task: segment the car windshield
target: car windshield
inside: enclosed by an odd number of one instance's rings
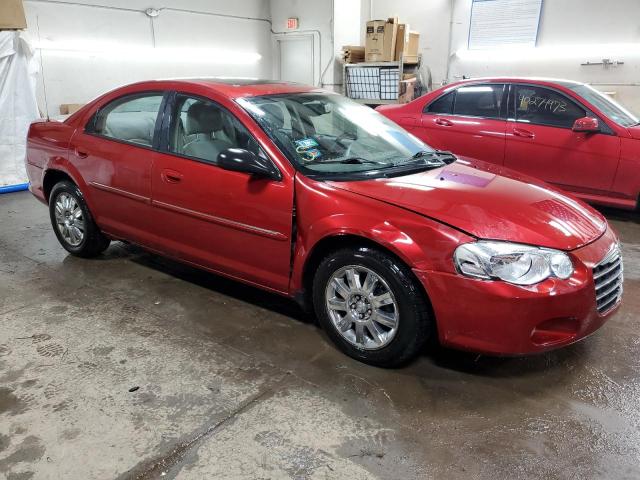
[[[636,125],[640,122],[640,118],[636,115],[613,100],[609,97],[590,86],[582,84],[567,86],[572,90],[600,110],[604,114],[616,123],[625,127]]]
[[[387,175],[413,169],[437,168],[453,160],[452,155],[437,151],[372,109],[339,95],[326,92],[294,93],[242,98],[237,101],[259,124],[298,169],[311,176],[349,177]]]

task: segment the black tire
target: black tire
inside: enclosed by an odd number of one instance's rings
[[[62,181],[53,186],[49,199],[49,205],[50,217],[53,229],[61,245],[70,253],[76,256],[87,258],[95,257],[108,248],[110,241],[100,230],[95,223],[82,194],[78,186],[69,181]],[[82,217],[84,224],[84,234],[81,241],[75,246],[63,237],[56,220],[56,203],[58,199],[62,194],[66,194],[72,197],[82,211]]]
[[[317,269],[313,282],[313,300],[314,308],[320,324],[334,343],[346,354],[364,363],[387,368],[400,366],[417,356],[428,340],[433,329],[430,311],[424,292],[418,284],[409,268],[396,258],[378,249],[366,247],[340,249],[324,258]],[[328,283],[339,269],[352,265],[361,266],[370,270],[386,282],[396,301],[398,313],[397,331],[389,343],[378,349],[370,349],[360,348],[345,339],[334,324],[326,304],[325,296]]]

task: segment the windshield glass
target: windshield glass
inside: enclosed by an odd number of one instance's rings
[[[393,169],[402,170],[409,168],[432,168],[444,165],[442,155],[374,110],[339,95],[328,93],[292,93],[239,99],[238,103],[254,118],[296,167],[306,174],[326,176],[363,175],[369,176],[378,172],[386,173]]]
[[[639,117],[613,100],[611,98],[588,85],[579,84],[569,86],[569,88],[599,109],[612,120],[622,126],[627,127],[638,124],[640,121]]]

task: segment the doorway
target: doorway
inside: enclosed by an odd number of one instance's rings
[[[279,80],[288,81],[311,85],[315,85],[315,74],[314,67],[315,63],[314,46],[314,39],[312,35],[297,35],[277,39],[279,55]]]

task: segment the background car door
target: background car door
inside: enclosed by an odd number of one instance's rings
[[[600,121],[601,126],[604,130],[600,133],[581,133],[572,131],[572,126],[577,118],[594,115],[560,92],[540,86],[514,84],[512,90],[513,114],[508,122],[505,162],[506,166],[573,191],[600,193],[609,191],[615,175],[620,155],[620,140]]]
[[[154,163],[152,177],[155,230],[165,250],[185,260],[283,292],[287,290],[290,268],[293,197],[293,185],[290,179],[275,180],[222,169],[216,165],[218,154],[227,148],[242,148],[267,157],[252,135],[228,110],[207,99],[177,95],[173,108],[171,125],[168,129],[168,152],[158,154]]]
[[[152,229],[151,208],[151,174],[154,152],[155,131],[163,98],[163,92],[133,94],[119,98],[100,108],[87,125],[84,131],[79,130],[72,138],[70,152],[72,163],[78,167],[89,187],[94,216],[102,229],[114,235],[143,244],[148,244]]]
[[[452,151],[457,154],[498,164],[502,164],[504,160],[506,113],[503,108],[503,101],[506,97],[504,84],[475,84],[461,87],[440,97],[426,107],[421,118],[421,128],[413,133],[435,148]]]

